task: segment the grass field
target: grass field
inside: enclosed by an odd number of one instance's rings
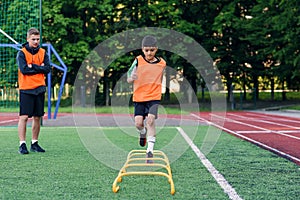
[[[17,153],[18,144],[17,127],[1,127],[0,132],[1,159],[0,168],[0,199],[78,199],[229,199],[227,196],[190,147],[180,157],[171,164],[176,193],[173,197],[170,193],[170,185],[165,177],[153,176],[132,176],[124,177],[122,182],[118,184],[121,188],[118,193],[112,193],[112,183],[118,174],[118,170],[109,167],[98,160],[86,149],[74,127],[42,127],[42,132],[40,138],[40,144],[46,149],[46,153],[31,153],[27,155],[21,155]],[[297,199],[300,195],[300,168],[291,162],[247,142],[241,140],[226,133],[222,133],[217,143],[207,157],[216,168],[243,199]],[[123,133],[119,128],[102,128],[103,132],[110,141],[125,151],[129,151],[133,149],[141,149],[137,143],[137,138]],[[174,127],[164,127],[157,137],[156,149],[161,149],[178,133]],[[208,126],[201,126],[198,133],[194,139],[194,143],[200,148]],[[90,128],[88,131],[96,133],[99,128]],[[182,127],[189,136],[190,127]],[[113,148],[111,153],[113,157]]]

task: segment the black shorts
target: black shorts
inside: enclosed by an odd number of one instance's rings
[[[149,113],[155,115],[155,118],[157,118],[158,110],[158,106],[160,105],[160,101],[158,100],[152,100],[154,101],[140,102],[133,102],[134,104],[134,116],[143,116],[145,118]]]
[[[45,93],[41,93],[37,95],[29,94],[21,92],[20,93],[20,110],[19,115],[27,115],[30,117],[34,116],[37,117],[42,117],[44,114],[44,107]]]

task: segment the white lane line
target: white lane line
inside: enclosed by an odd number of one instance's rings
[[[294,130],[300,130],[300,127],[288,125],[286,124],[275,122],[271,122],[273,121],[259,119],[259,123],[260,122],[263,122],[264,123],[276,125],[284,127],[286,127],[290,128]],[[227,115],[238,117],[238,119],[242,118],[253,122],[257,122],[258,120],[257,118],[252,118],[241,116],[234,114],[230,113]]]
[[[18,121],[18,119],[13,119],[15,120],[9,120],[1,121],[0,124],[3,124],[13,122]]]
[[[209,124],[210,124],[226,132],[230,133],[239,137],[243,139],[266,149],[276,153],[277,154],[294,161],[300,162],[300,158],[297,158],[293,156],[279,150],[271,147],[265,144],[248,137],[245,136],[236,132],[214,123],[210,122]],[[202,118],[194,114],[191,114],[194,116],[199,119],[203,120]]]
[[[261,127],[247,123],[246,123],[232,119],[226,117],[225,120],[229,122],[235,123],[247,126],[254,128],[256,128],[260,130],[267,131],[269,131],[269,133],[272,133],[284,136],[298,140],[300,140],[300,137],[297,137],[292,135],[286,134],[280,131],[272,130]],[[220,118],[224,119],[223,117],[213,114],[212,115],[218,118]],[[262,120],[258,122],[264,121]]]
[[[300,133],[300,130],[282,130],[279,132],[288,133],[296,133],[294,134],[299,133]]]
[[[235,200],[240,200],[242,199],[237,193],[235,190],[227,181],[223,176],[212,164],[199,149],[192,141],[188,136],[183,130],[182,128],[178,127],[177,128],[177,129],[182,136],[190,146],[192,149],[196,154],[202,163],[207,169],[221,187],[224,191],[229,197],[230,199]]]
[[[253,117],[257,117],[257,113],[259,113],[260,120],[261,119],[266,119],[270,120],[271,119],[276,121],[285,122],[290,122],[296,124],[300,124],[300,120],[295,119],[297,118],[292,119],[290,118],[285,118],[289,116],[278,116],[280,115],[274,116],[277,114],[269,114],[258,112],[247,112],[246,115],[249,115]]]
[[[251,134],[256,133],[258,134],[263,133],[271,133],[271,131],[235,131],[238,133],[242,134],[253,133]]]

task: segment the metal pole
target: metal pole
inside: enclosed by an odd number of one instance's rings
[[[42,0],[40,0],[39,9],[40,12],[39,13],[40,16],[39,21],[40,37],[40,44],[42,44]]]

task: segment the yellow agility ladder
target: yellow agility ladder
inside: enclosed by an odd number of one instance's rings
[[[120,170],[118,175],[115,180],[112,187],[113,192],[116,193],[118,192],[120,188],[117,184],[118,182],[122,182],[122,177],[124,176],[135,175],[153,175],[164,176],[168,178],[168,181],[171,187],[171,191],[170,192],[173,196],[175,192],[174,182],[173,182],[171,170],[168,158],[167,157],[162,151],[156,150],[153,151],[153,158],[146,158],[146,150],[133,150],[128,153],[127,159],[124,165]],[[152,171],[145,170],[133,171],[128,171],[129,168],[133,168],[134,167],[138,169],[139,168],[143,168],[141,167],[148,168],[159,167],[164,169],[168,172]],[[146,163],[146,160],[152,160],[155,162],[153,163]]]

